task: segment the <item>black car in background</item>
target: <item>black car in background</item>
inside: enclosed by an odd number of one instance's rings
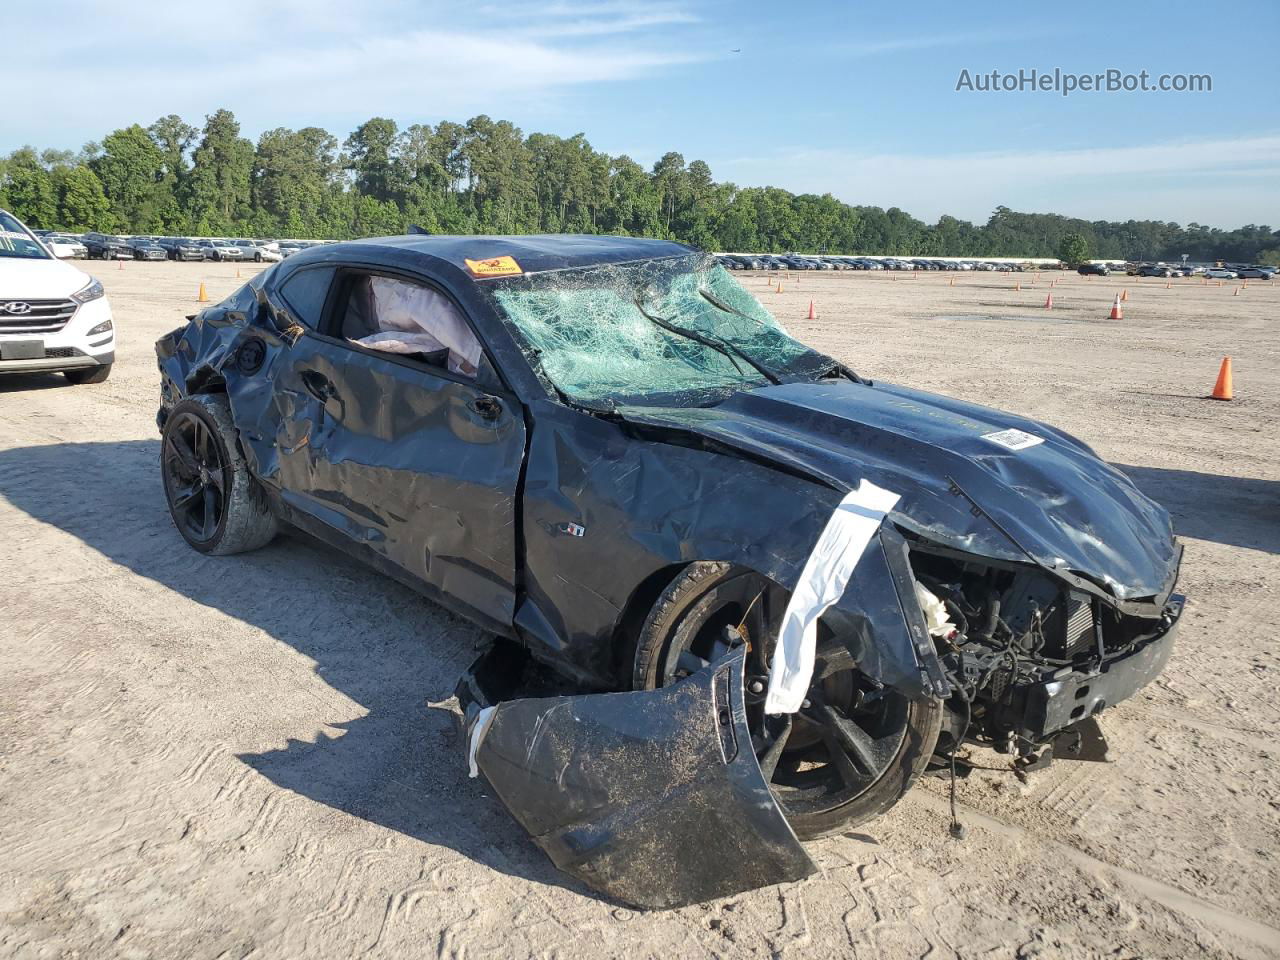
[[[128,240],[122,236],[91,232],[85,234],[82,241],[87,251],[87,258],[108,260],[117,259],[134,259],[134,251]]]
[[[168,252],[155,238],[147,237],[134,237],[129,240],[129,245],[132,250],[134,259],[152,261],[167,260]]]
[[[1105,264],[1099,263],[1087,263],[1079,266],[1077,270],[1078,274],[1083,275],[1108,276],[1110,271]]]
[[[204,249],[191,239],[183,237],[164,237],[157,241],[165,249],[169,259],[177,261],[184,261],[205,260]]]

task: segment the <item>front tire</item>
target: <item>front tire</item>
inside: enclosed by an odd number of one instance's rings
[[[832,666],[816,672],[802,711],[789,717],[765,716],[763,704],[772,653],[789,592],[757,573],[725,562],[693,562],[671,583],[652,608],[637,637],[633,669],[633,687],[651,690],[674,682],[716,660],[738,643],[748,643],[746,690],[748,720],[757,757],[777,801],[801,840],[847,831],[886,812],[907,792],[928,763],[939,735],[943,712],[942,702],[929,697],[913,699],[872,682],[857,669],[834,636],[819,634],[818,659]]]
[[[239,449],[228,400],[218,393],[192,396],[178,403],[167,417],[162,433],[161,470],[166,498],[174,524],[188,544],[200,552],[213,555],[228,555],[256,549],[270,542],[278,531],[278,524],[257,481],[251,475]]]
[[[108,379],[112,368],[112,363],[106,363],[93,367],[64,370],[62,375],[72,384],[77,385],[102,383]]]

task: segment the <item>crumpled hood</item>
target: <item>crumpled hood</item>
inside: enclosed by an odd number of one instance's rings
[[[902,496],[890,520],[933,542],[983,556],[1025,562],[1028,557],[953,487],[949,477],[1040,563],[1092,580],[1121,600],[1158,596],[1171,587],[1179,555],[1168,514],[1081,442],[1047,425],[987,408],[892,385],[832,382],[781,385],[740,393],[715,408],[627,408],[621,412],[628,421],[693,432],[744,453],[816,477],[842,490],[854,489],[864,477]],[[1043,441],[1013,450],[990,437],[1010,429],[1023,431]]]

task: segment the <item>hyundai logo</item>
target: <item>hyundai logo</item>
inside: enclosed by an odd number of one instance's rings
[[[11,315],[25,315],[30,313],[32,308],[28,302],[12,301],[13,302],[0,303],[0,309]]]

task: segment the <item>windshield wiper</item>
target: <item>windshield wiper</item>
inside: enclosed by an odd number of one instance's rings
[[[863,378],[839,361],[828,357],[829,365],[823,368],[821,374],[818,379],[826,379],[837,375],[846,378],[855,383],[867,385],[871,385],[872,381]]]
[[[772,384],[781,384],[782,380],[778,375],[759,363],[735,345],[709,335],[677,326],[662,318],[648,312],[640,299],[636,297],[635,304],[641,315],[663,329],[704,345],[720,353],[731,361],[739,373],[743,372],[734,356],[743,360]]]
[[[699,288],[699,294],[714,306],[721,310],[735,315],[754,323],[758,326],[764,327],[764,323],[759,319],[752,317],[733,307],[725,303],[706,290]]]
[[[825,355],[819,355],[829,362],[826,366],[822,367],[822,374],[816,379],[826,379],[834,373],[847,378],[856,383],[869,383],[845,365],[838,361]],[[707,290],[700,289],[699,294],[716,308],[747,320],[763,328],[765,324],[760,320],[751,316],[724,302]]]

